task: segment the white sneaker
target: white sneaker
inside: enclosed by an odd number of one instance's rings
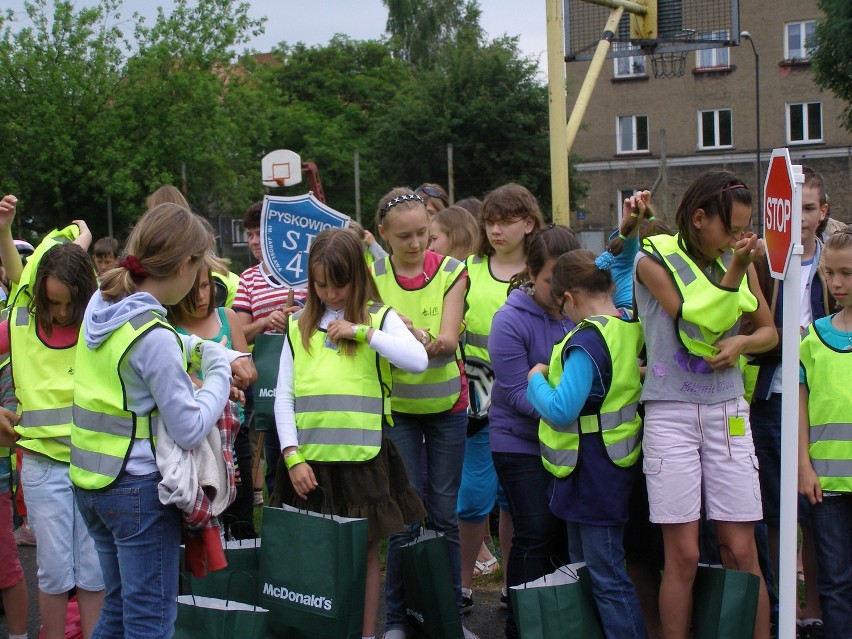
[[[479,639],[478,635],[477,635],[465,627],[463,625],[462,629],[463,631],[463,635],[464,639]]]

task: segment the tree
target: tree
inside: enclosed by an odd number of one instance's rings
[[[816,37],[816,47],[812,54],[812,60],[815,71],[815,80],[820,86],[833,92],[836,97],[846,102],[847,106],[843,112],[843,127],[852,132],[852,4],[847,0],[818,0],[818,6],[824,15],[823,19],[818,20],[815,33]]]

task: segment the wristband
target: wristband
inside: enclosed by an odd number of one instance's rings
[[[655,216],[652,215],[647,218],[648,221],[653,221],[655,220]]]
[[[623,241],[627,241],[628,238],[624,235],[624,234],[620,233],[618,234],[618,238],[622,239]]]
[[[285,464],[288,470],[292,469],[292,468],[298,464],[306,462],[305,458],[299,450],[288,452],[284,457]]]
[[[360,324],[354,326],[353,340],[357,342],[366,343],[370,327],[366,325]]]
[[[630,214],[631,219],[632,218],[636,218],[638,217],[638,213],[636,212],[634,212]]]
[[[421,329],[419,329],[421,334],[421,338],[418,341],[424,346],[428,345],[431,341],[431,337],[429,333],[428,332]]]

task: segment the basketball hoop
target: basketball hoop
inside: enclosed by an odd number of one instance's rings
[[[664,49],[662,51],[650,54],[654,77],[660,79],[683,77],[685,73],[687,55],[689,51],[673,51]],[[696,32],[690,29],[683,29],[675,39],[678,43],[687,43],[694,40]]]

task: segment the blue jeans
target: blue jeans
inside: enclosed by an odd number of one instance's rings
[[[623,541],[624,533],[624,526],[596,526],[569,522],[567,525],[571,563],[585,561],[591,578],[592,588],[605,635],[609,639],[626,639],[632,637],[639,639],[647,639],[647,634],[638,598],[632,583],[626,572]]]
[[[514,453],[493,453],[492,457],[499,480],[505,491],[514,526],[511,552],[508,561],[504,562],[507,572],[507,585],[511,586],[523,584],[553,572],[555,566],[565,563],[567,546],[564,522],[554,516],[549,507],[547,492],[552,476],[544,467],[539,456]],[[513,639],[518,635],[510,603],[506,624],[506,636]]]
[[[461,412],[420,415],[393,413],[394,426],[385,429],[385,434],[396,446],[404,462],[407,473],[419,495],[423,497],[423,485],[421,481],[421,450],[426,446],[428,482],[425,504],[427,515],[427,528],[443,533],[448,547],[456,600],[461,606],[460,548],[457,509],[458,494],[461,478],[468,416]],[[408,526],[405,531],[389,537],[386,577],[386,630],[404,629],[406,624],[400,556],[400,547],[416,538],[420,530],[420,523]]]
[[[824,497],[822,502],[811,506],[811,522],[818,568],[817,583],[824,627],[825,637],[852,637],[852,494],[846,493],[839,496]]]
[[[174,506],[163,506],[158,499],[157,485],[161,478],[159,472],[141,476],[122,474],[110,488],[98,492],[76,488],[80,510],[98,551],[106,589],[102,611],[91,639],[140,639],[169,638],[173,635],[177,609],[176,604],[181,536],[181,512]]]

